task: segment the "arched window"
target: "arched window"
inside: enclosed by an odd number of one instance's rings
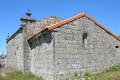
[[[88,34],[87,33],[83,33],[82,40],[83,38],[83,47],[86,48],[87,48],[87,38]]]

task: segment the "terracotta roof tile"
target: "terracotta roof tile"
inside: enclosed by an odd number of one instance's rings
[[[84,16],[91,20],[93,22],[105,31],[109,34],[115,38],[120,41],[120,38],[107,29],[96,21],[85,13],[83,13],[78,15],[77,15],[73,17],[62,21],[52,25],[48,27],[48,30],[53,30],[51,29],[57,28],[63,25],[75,20]]]

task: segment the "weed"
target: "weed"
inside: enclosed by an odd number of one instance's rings
[[[93,80],[92,74],[91,74],[88,72],[86,72],[84,76],[85,80]]]

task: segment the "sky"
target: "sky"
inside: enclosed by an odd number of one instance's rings
[[[0,54],[4,52],[6,53],[6,40],[8,33],[11,35],[20,27],[20,18],[25,15],[24,14],[26,11],[30,9],[33,15],[33,19],[34,18],[38,20],[45,18],[43,17],[53,16],[57,16],[64,20],[75,15],[85,12],[101,24],[107,28],[115,34],[119,34],[120,36],[120,0],[0,0]]]

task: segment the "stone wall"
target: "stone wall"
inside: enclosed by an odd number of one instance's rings
[[[58,17],[56,22],[56,17],[54,21],[54,17],[50,18],[47,20],[39,22],[31,23],[22,29],[18,30],[15,34],[15,35],[11,37],[7,44],[7,67],[10,67],[24,71],[30,71],[37,75],[42,76],[46,80],[62,80],[73,75],[75,74],[73,73],[78,73],[80,74],[88,71],[91,72],[98,72],[110,67],[113,65],[118,64],[120,63],[120,48],[116,48],[120,46],[120,41],[119,41],[98,26],[88,19],[89,18],[83,17],[81,18],[64,25],[50,31],[46,31],[41,33],[39,31],[39,29],[45,29],[49,26],[59,21]],[[52,23],[51,19],[53,19]],[[39,33],[38,35],[35,34]],[[85,36],[82,35],[85,34]]]
[[[31,49],[31,54],[30,52],[31,56],[31,72],[33,72],[35,74],[40,76],[40,75],[46,80],[53,80],[54,71],[53,62],[53,42],[52,35],[51,31],[47,31],[47,32],[42,33],[40,36],[35,38],[30,41]]]
[[[87,72],[98,72],[110,67],[113,65],[118,64],[120,63],[120,48],[115,48],[115,46],[120,46],[120,41],[119,41],[112,36],[107,33],[102,29],[95,24],[87,18],[85,17],[83,17],[74,21],[64,25],[58,28],[54,29],[55,32],[53,33],[55,37],[55,46],[54,48],[55,52],[54,56],[56,57],[54,59],[55,63],[54,67],[55,69],[55,73],[54,73],[56,77],[55,80],[63,80],[61,79],[66,77],[65,76],[75,75],[73,74],[75,73]],[[86,33],[87,33],[87,39],[85,44],[83,42],[83,34]],[[84,45],[87,47],[82,46]]]
[[[8,39],[7,44],[7,66],[10,67],[14,68],[15,69],[19,69],[26,72],[30,72],[31,66],[32,65],[31,60],[33,54],[31,52],[34,50],[30,49],[30,44],[28,43],[28,39],[32,38],[33,36],[37,34],[41,31],[47,28],[47,27],[60,21],[60,18],[59,18],[55,16],[51,16],[49,17],[44,19],[40,21],[32,22],[34,23],[29,23],[25,26],[21,27]],[[33,42],[34,44],[34,41]]]
[[[6,65],[6,55],[1,55],[0,58],[0,69],[5,67]]]
[[[30,23],[26,25],[27,29],[27,33],[28,39],[29,39],[40,32],[47,28],[47,27],[60,21],[61,19],[55,16],[51,16],[49,17],[42,19],[44,20],[37,21],[33,23]]]
[[[23,49],[24,51],[23,46],[23,42],[24,36],[22,32],[23,32],[23,30],[19,30],[16,34],[7,44],[7,62],[6,66],[9,67],[16,69],[19,69],[23,71],[24,69],[24,56],[23,53],[24,55]]]

